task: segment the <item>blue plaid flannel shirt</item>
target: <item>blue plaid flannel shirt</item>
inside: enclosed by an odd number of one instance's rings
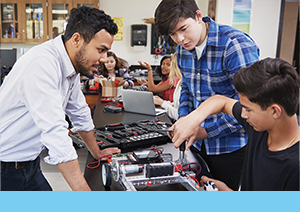
[[[177,59],[179,68],[183,75],[182,87],[179,108],[178,112],[180,117],[187,115],[200,105],[203,101],[216,94],[224,95],[231,98],[238,99],[238,94],[233,85],[233,77],[235,73],[242,68],[250,65],[259,60],[259,50],[254,41],[246,34],[230,26],[216,24],[210,17],[204,17],[202,21],[210,23],[208,35],[207,44],[203,51],[200,59],[198,61],[195,49],[189,51],[178,45],[177,48]],[[227,114],[219,113],[210,116],[201,124],[206,130],[209,138],[203,140],[206,147],[207,154],[214,155],[232,152],[241,148],[247,144],[247,135],[242,127],[235,118]],[[197,149],[201,149],[202,140],[193,143]]]

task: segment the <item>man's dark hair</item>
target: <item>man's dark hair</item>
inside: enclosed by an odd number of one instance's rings
[[[289,116],[291,116],[295,114],[297,110],[299,102],[299,76],[294,67],[287,62],[283,60],[278,58],[274,59],[270,58],[265,59],[257,62],[248,67],[242,69],[237,72],[234,77],[234,85],[236,89],[239,93],[248,97],[250,101],[259,105],[263,109],[261,110],[265,110],[272,104],[277,104],[281,105]]]
[[[86,43],[89,43],[96,33],[103,29],[105,29],[109,34],[114,35],[117,33],[118,29],[117,25],[114,23],[110,16],[104,13],[104,11],[95,8],[91,8],[84,6],[78,8],[74,8],[71,10],[71,14],[64,34],[64,43],[72,37],[74,33],[78,32],[83,38]]]
[[[195,19],[196,13],[199,9],[195,1],[196,0],[162,0],[161,2],[156,9],[155,14],[155,24],[156,30],[159,35],[169,35],[171,32],[176,26],[180,19],[181,18],[188,19],[186,18],[191,18]]]

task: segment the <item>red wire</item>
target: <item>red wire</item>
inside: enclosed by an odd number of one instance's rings
[[[194,177],[192,176],[186,176],[194,180],[198,185],[200,187],[199,181]]]
[[[158,154],[160,157],[160,162],[162,162],[161,153],[156,147],[152,146],[150,147],[155,150],[156,150]]]
[[[186,176],[194,180],[198,185],[200,187],[199,181],[194,177],[192,176]],[[182,171],[184,170],[180,164],[177,164],[176,167]]]
[[[191,165],[191,164],[195,164],[199,166],[199,169],[197,174],[195,175],[198,176],[202,170],[202,166],[198,163],[196,162],[192,162],[188,164],[184,167],[185,171],[187,169],[191,169],[191,167],[187,167]]]
[[[100,156],[100,157],[97,161],[91,162],[87,164],[87,168],[91,169],[95,169],[99,167],[101,160],[101,159],[105,158],[109,159],[113,156],[111,155],[104,155]],[[95,164],[97,165],[91,167],[90,165],[92,165]]]

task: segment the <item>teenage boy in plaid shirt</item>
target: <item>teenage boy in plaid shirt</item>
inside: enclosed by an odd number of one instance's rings
[[[246,34],[232,27],[215,23],[210,17],[203,17],[194,0],[163,0],[156,9],[155,14],[155,24],[158,33],[162,35],[170,35],[174,42],[178,44],[176,52],[177,56],[178,66],[182,73],[183,77],[179,109],[179,118],[187,115],[199,106],[204,101],[210,97],[218,94],[233,98],[238,100],[238,94],[233,85],[233,77],[236,72],[242,68],[250,65],[259,60],[259,50],[254,41]],[[247,142],[247,136],[242,127],[235,118],[223,113],[220,113],[209,116],[199,127],[198,136],[201,140],[193,143],[193,149],[201,155],[207,163],[214,178],[222,181],[235,190],[239,189],[241,171]]]

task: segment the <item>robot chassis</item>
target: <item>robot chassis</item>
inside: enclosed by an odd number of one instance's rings
[[[175,162],[167,162],[148,164],[125,164],[121,162],[127,159],[123,157],[113,157],[111,163],[102,165],[102,179],[103,185],[107,187],[111,185],[111,180],[112,178],[115,182],[119,182],[123,189],[127,191],[136,191],[136,187],[148,186],[159,185],[172,184],[181,183],[187,190],[192,191],[205,191],[190,177],[195,177],[195,173],[190,171],[181,171],[175,172]]]

